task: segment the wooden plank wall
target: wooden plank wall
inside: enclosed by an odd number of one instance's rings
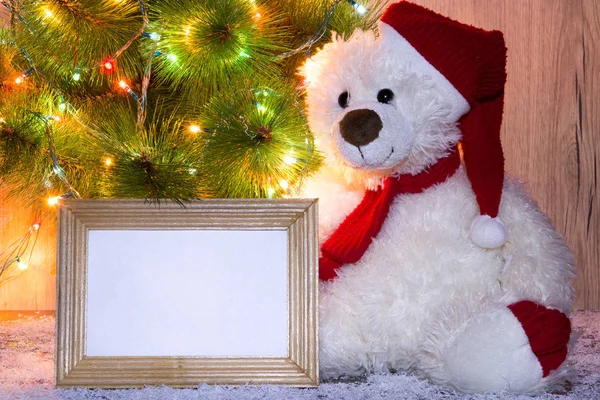
[[[412,0],[452,18],[487,29],[498,29],[504,32],[509,51],[505,114],[502,136],[508,171],[527,182],[531,192],[576,253],[578,274],[574,283],[577,293],[576,308],[600,309],[600,207],[597,183],[600,158],[600,54],[600,2],[596,0]],[[11,283],[12,287],[0,288],[0,309],[54,309],[54,278],[51,274],[53,263],[48,259],[39,278],[27,278]],[[3,203],[0,207],[0,215],[20,214],[17,210]],[[48,230],[46,255],[54,255],[52,232]]]

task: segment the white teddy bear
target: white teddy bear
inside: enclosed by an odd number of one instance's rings
[[[569,319],[573,295],[574,258],[565,241],[516,181],[504,180],[504,161],[499,139],[506,74],[506,49],[501,32],[489,32],[456,22],[415,4],[403,2],[390,5],[380,20],[378,38],[371,32],[356,31],[347,41],[337,37],[305,63],[302,72],[306,79],[309,124],[325,157],[325,165],[307,185],[304,196],[320,198],[320,367],[322,379],[391,371],[411,371],[439,383],[465,392],[508,391],[516,393],[537,393],[561,382],[567,373],[564,365],[571,331]]]

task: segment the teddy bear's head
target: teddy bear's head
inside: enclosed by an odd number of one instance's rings
[[[344,176],[349,183],[363,184],[369,189],[394,186],[390,182],[398,183],[408,179],[424,182],[429,174],[439,174],[443,179],[457,171],[448,168],[449,160],[456,159],[456,143],[461,140],[464,166],[481,213],[472,220],[471,235],[474,243],[483,248],[497,248],[507,241],[507,232],[498,215],[504,180],[504,160],[500,139],[506,77],[506,48],[501,31],[488,31],[459,22],[407,1],[390,4],[380,19],[377,38],[373,33],[358,31],[346,41],[337,36],[311,59],[306,62],[302,70],[306,83],[309,126],[316,136],[327,163],[339,169],[338,175]]]
[[[305,63],[301,73],[305,76],[309,124],[319,143],[319,149],[324,152],[328,163],[340,168],[351,182],[365,182],[369,186],[377,185],[382,177],[399,174],[416,174],[430,166],[452,149],[460,138],[457,121],[470,108],[465,99],[432,68],[425,68],[400,35],[386,24],[380,24],[378,38],[371,32],[356,31],[347,41],[335,34],[332,41]]]

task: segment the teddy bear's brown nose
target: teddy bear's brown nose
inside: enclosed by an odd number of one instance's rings
[[[375,111],[368,109],[359,109],[348,112],[343,118],[340,123],[340,132],[343,138],[349,143],[358,147],[366,145],[377,139],[383,126],[382,122],[379,116]]]

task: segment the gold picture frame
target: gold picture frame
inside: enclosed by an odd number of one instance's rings
[[[173,203],[149,204],[141,200],[73,200],[64,200],[59,208],[58,227],[57,275],[57,325],[55,370],[57,387],[116,388],[132,388],[150,385],[166,385],[174,387],[193,387],[203,383],[237,385],[273,384],[302,387],[310,387],[319,385],[317,336],[318,300],[318,258],[317,199],[257,199],[201,200],[187,203],[183,206]],[[89,255],[94,252],[90,243],[90,237],[96,231],[108,237],[113,232],[134,232],[145,231],[167,236],[169,231],[194,232],[256,232],[284,232],[287,269],[285,286],[286,330],[286,354],[274,356],[256,355],[231,356],[165,355],[156,356],[90,355],[87,340],[94,336],[92,331],[88,331],[88,287],[98,286],[88,274],[88,266],[97,264]],[[109,247],[102,253],[111,253]],[[181,281],[185,282],[186,277],[181,275]],[[269,293],[260,293],[261,298]]]

